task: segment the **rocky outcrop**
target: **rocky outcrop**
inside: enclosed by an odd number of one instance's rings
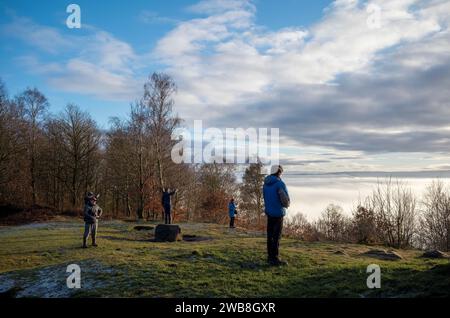
[[[435,258],[433,259],[440,258],[447,258],[448,256],[442,252],[438,250],[431,250],[424,252],[422,255],[423,258]]]
[[[365,252],[359,255],[363,256],[375,258],[383,260],[398,260],[403,258],[398,254],[395,252],[391,250],[387,251],[379,249],[372,249],[370,250]]]
[[[155,232],[155,241],[160,242],[172,242],[179,241],[182,239],[181,234],[181,230],[179,226],[177,225],[160,224],[156,227]]]

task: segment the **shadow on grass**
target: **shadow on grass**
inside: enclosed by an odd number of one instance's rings
[[[273,289],[273,297],[288,297],[292,298],[303,297],[336,298],[401,298],[424,297],[450,297],[450,264],[441,264],[427,270],[420,270],[409,268],[386,268],[381,270],[381,289],[369,289],[366,285],[366,281],[369,274],[366,273],[365,268],[357,268],[357,267],[341,269],[331,268],[326,267],[308,275],[301,275]]]
[[[137,242],[154,242],[154,238],[129,238],[125,237],[107,236],[100,236],[97,238],[102,239],[104,239],[114,241],[120,241]]]
[[[171,262],[163,261],[151,267],[136,267],[132,264],[112,266],[108,268],[97,263],[85,263],[83,267],[88,271],[86,281],[90,286],[76,293],[58,293],[45,296],[78,297],[244,297],[273,297],[306,298],[310,297],[329,298],[355,298],[428,297],[450,297],[450,264],[440,264],[426,270],[421,270],[403,267],[395,268],[382,268],[381,289],[368,289],[366,285],[367,274],[364,266],[340,267],[327,266],[302,269],[302,264],[296,263],[287,267],[269,267],[262,259],[254,261],[250,259],[232,260],[222,260],[220,267],[217,256],[202,252],[199,256],[194,253],[182,255],[191,260],[195,259],[200,262],[178,262],[172,257]],[[37,291],[36,297],[44,292],[36,281],[31,287]],[[22,271],[20,277],[30,277],[31,272]],[[48,270],[42,275],[38,275],[39,279],[46,277]],[[63,277],[65,272],[60,270]],[[16,291],[7,289],[11,293]],[[236,283],[229,284],[230,280]]]

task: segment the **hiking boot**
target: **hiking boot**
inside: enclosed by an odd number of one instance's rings
[[[97,247],[98,246],[94,241],[92,244],[93,247]]]
[[[85,245],[82,245],[82,248],[87,248],[89,246]]]
[[[288,266],[288,262],[284,260],[278,260],[277,265],[278,266]]]
[[[278,259],[274,259],[276,260],[269,260],[269,265],[272,266],[286,266],[289,264],[286,261]]]
[[[83,243],[82,248],[87,248],[86,239],[83,239]]]

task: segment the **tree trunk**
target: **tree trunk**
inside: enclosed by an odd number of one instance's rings
[[[129,195],[127,192],[126,197],[126,205],[127,217],[130,217],[131,215],[131,209],[129,197]]]
[[[140,135],[139,144],[139,155],[138,153],[139,159],[139,193],[138,204],[137,213],[138,219],[143,219],[144,198],[144,189],[143,172],[143,168],[142,147],[142,138]]]

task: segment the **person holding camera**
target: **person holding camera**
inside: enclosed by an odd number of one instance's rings
[[[92,241],[92,246],[97,247],[96,238],[98,227],[98,220],[101,216],[103,212],[101,208],[97,204],[98,195],[96,195],[92,192],[88,192],[85,198],[84,215],[85,228],[83,238],[83,248],[87,248],[87,240],[90,234]]]

